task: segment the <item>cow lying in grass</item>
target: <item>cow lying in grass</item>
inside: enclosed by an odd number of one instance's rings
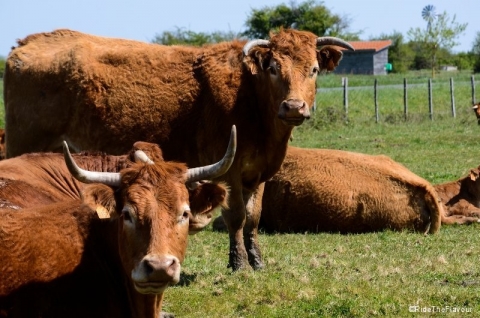
[[[477,119],[477,122],[480,126],[480,103],[474,104],[472,108],[475,114]]]
[[[181,264],[185,256],[192,202],[185,185],[205,179],[215,178],[227,171],[233,161],[235,150],[231,148],[220,162],[210,166],[188,169],[185,164],[163,161],[160,149],[150,158],[142,151],[135,151],[136,160],[118,172],[93,172],[79,168],[65,145],[66,150],[65,159],[68,169],[77,180],[91,184],[82,188],[82,199],[75,199],[16,210],[12,207],[0,210],[0,315],[8,317],[145,317],[158,318],[161,312],[163,293],[167,287],[179,281]],[[198,183],[197,188],[204,186]]]
[[[479,222],[480,218],[480,166],[474,169],[471,169],[468,175],[455,181],[439,184],[434,186],[444,206],[445,214],[446,218],[442,218],[442,223],[449,224],[455,223],[460,224],[466,224],[474,222]]]
[[[439,230],[444,209],[432,185],[400,164],[385,156],[376,156],[344,151],[320,149],[307,149],[288,147],[287,154],[279,172],[265,184],[262,202],[257,202],[256,211],[262,206],[260,225],[267,231],[284,232],[324,232],[361,233],[388,229],[395,230],[410,230],[433,233]],[[214,225],[215,229],[222,225],[220,220],[215,220]]]

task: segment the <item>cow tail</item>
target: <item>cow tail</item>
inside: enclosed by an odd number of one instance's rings
[[[442,218],[444,215],[444,209],[440,199],[433,187],[426,187],[425,199],[430,213],[430,225],[428,230],[427,230],[429,234],[433,234],[439,231],[441,226]]]

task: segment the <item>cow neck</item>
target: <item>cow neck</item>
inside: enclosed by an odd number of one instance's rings
[[[115,264],[111,264],[111,268],[118,267],[118,271],[123,278],[123,284],[118,281],[112,282],[118,285],[118,289],[125,290],[125,296],[128,300],[131,318],[158,318],[160,314],[163,297],[163,294],[157,295],[142,294],[136,291],[131,279],[130,273],[126,274],[121,264],[121,260],[118,252],[108,257],[114,260]],[[120,219],[116,219],[115,221],[109,222],[108,231],[104,231],[104,234],[108,233],[107,237],[110,238],[108,244],[108,251],[118,251],[119,248],[118,241],[118,232],[120,228]]]
[[[128,296],[131,310],[131,318],[159,318],[162,306],[163,294],[154,295],[146,294],[141,294],[136,291],[133,285],[131,280],[127,281],[128,286],[126,287],[128,292]]]

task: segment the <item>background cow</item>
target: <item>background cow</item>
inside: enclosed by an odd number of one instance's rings
[[[287,144],[293,128],[308,118],[315,98],[318,72],[334,70],[342,56],[339,46],[353,50],[347,42],[331,37],[319,38],[312,33],[287,29],[271,35],[270,40],[234,41],[201,47],[165,46],[118,39],[103,38],[68,30],[58,30],[51,33],[33,34],[18,42],[19,46],[13,49],[7,58],[4,80],[7,158],[30,152],[56,150],[64,139],[76,150],[99,150],[114,154],[124,153],[135,140],[143,140],[160,144],[166,160],[186,162],[190,166],[200,166],[218,160],[228,140],[228,132],[234,123],[239,132],[238,153],[230,171],[220,178],[231,186],[229,208],[223,211],[230,238],[229,266],[235,270],[244,266],[246,259],[255,268],[261,268],[263,264],[257,241],[258,214],[248,212],[250,198],[254,201],[258,185],[271,177],[278,170],[285,155]]]
[[[474,222],[479,222],[480,218],[480,166],[474,169],[471,169],[468,175],[455,181],[442,183],[434,186],[444,206],[445,214],[445,218],[441,221],[446,224],[450,224],[454,223],[461,224],[466,224]]]
[[[261,224],[267,231],[288,232],[323,232],[360,233],[387,229],[398,230],[406,229],[434,233],[439,230],[443,208],[432,185],[400,164],[385,156],[375,156],[338,150],[289,148],[284,162],[278,173],[270,180],[266,182],[262,202],[258,202],[257,209],[262,205]],[[218,228],[219,220],[214,223]]]
[[[74,200],[18,210],[12,209],[0,209],[0,273],[0,314],[9,317],[159,317],[164,289],[179,281],[180,265],[185,256],[190,215],[189,196],[185,184],[215,177],[227,171],[233,160],[234,149],[230,148],[222,161],[211,166],[189,169],[184,164],[163,161],[159,147],[153,160],[140,151],[136,151],[137,162],[117,173],[109,172],[92,172],[79,168],[66,148],[65,160],[72,175],[81,182],[94,183],[82,189],[82,200]]]
[[[472,108],[475,114],[477,119],[477,122],[480,126],[480,103],[476,103],[478,104],[475,104]]]

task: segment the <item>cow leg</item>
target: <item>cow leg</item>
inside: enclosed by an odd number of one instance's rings
[[[442,216],[441,222],[445,225],[458,224],[462,225],[464,224],[479,223],[480,219],[475,217],[470,217],[462,215],[452,215],[448,216]]]
[[[224,221],[229,233],[230,244],[229,259],[228,267],[235,271],[244,267],[247,260],[247,254],[244,243],[243,236],[243,228],[245,224],[245,220],[246,212],[241,189],[237,189],[232,186],[230,193],[229,209],[223,209],[222,214]]]
[[[261,183],[255,191],[244,196],[244,201],[247,202],[246,207],[247,216],[246,219],[246,223],[244,227],[244,242],[246,249],[249,263],[255,270],[263,268],[264,266],[258,242],[258,227],[260,219],[262,207],[262,200],[265,183]]]

